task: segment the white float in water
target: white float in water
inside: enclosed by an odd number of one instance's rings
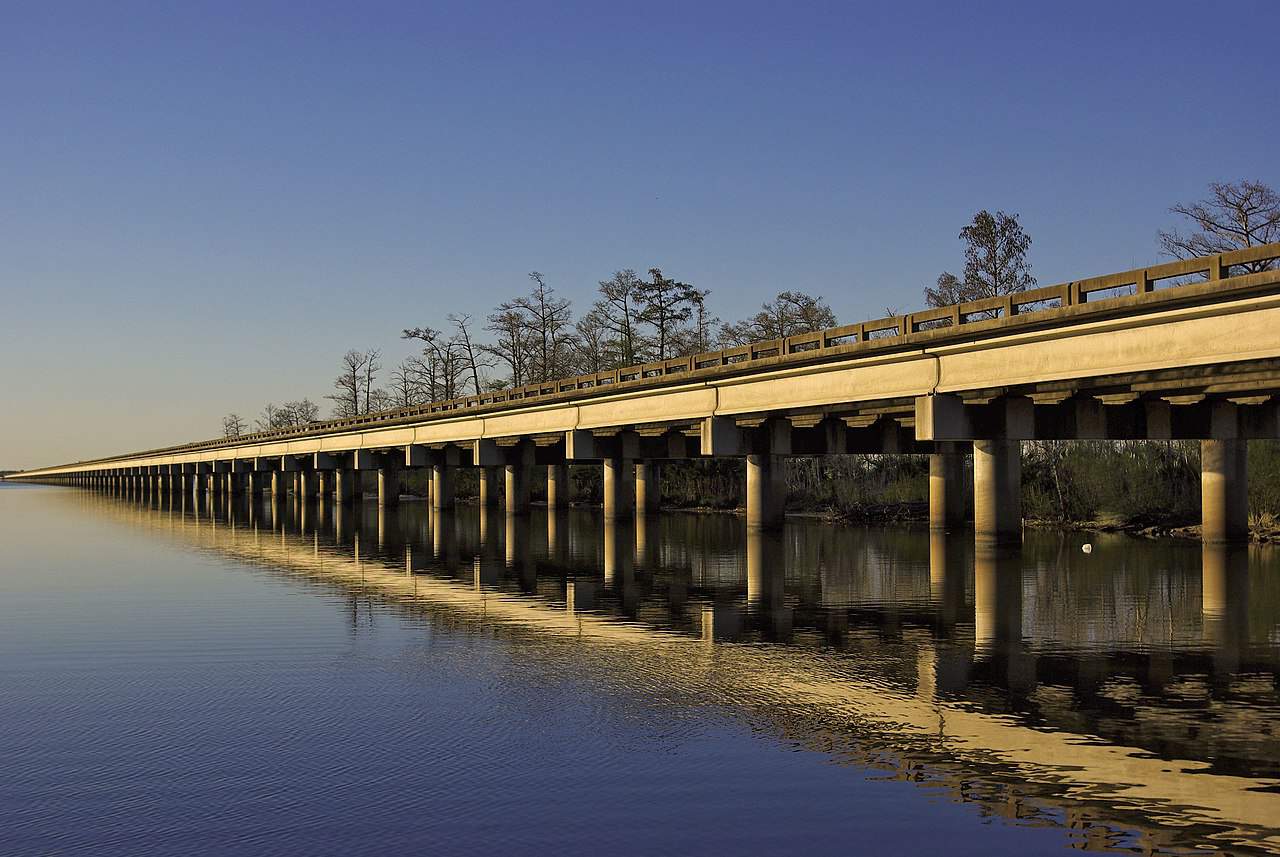
[[[1083,553],[1088,554],[1092,553],[1093,547],[1091,543],[1085,543],[1081,549]]]

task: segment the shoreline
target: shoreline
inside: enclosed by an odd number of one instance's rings
[[[1143,520],[1129,521],[1106,519],[1071,521],[1027,517],[1023,522],[1024,527],[1065,532],[1118,533],[1150,540],[1166,538],[1194,541],[1201,541],[1201,525],[1171,520]],[[827,510],[790,510],[785,513],[785,518],[839,525],[927,525],[927,503],[907,503],[868,507],[850,512],[839,512]],[[1249,539],[1250,544],[1280,544],[1280,521],[1251,521]],[[660,511],[708,515],[745,516],[745,509],[704,506],[666,505]],[[600,509],[602,504],[596,502],[573,501],[569,507]],[[458,504],[477,505],[475,498],[458,498]],[[545,501],[535,500],[534,505],[545,506]],[[424,499],[421,495],[405,495]]]

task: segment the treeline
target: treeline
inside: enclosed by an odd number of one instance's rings
[[[627,268],[598,283],[597,299],[579,316],[569,300],[560,296],[540,272],[531,272],[529,292],[501,303],[479,322],[471,314],[448,314],[444,327],[416,327],[403,330],[401,337],[421,343],[421,351],[393,366],[385,376],[381,349],[351,350],[342,356],[341,369],[328,396],[332,418],[344,418],[620,367],[820,330],[838,324],[834,313],[821,296],[783,290],[751,316],[725,324],[708,309],[709,291],[670,277],[655,267],[644,278]],[[236,437],[248,431],[302,426],[319,418],[319,406],[307,398],[281,405],[268,404],[252,425],[238,414],[228,414],[223,420],[223,436]]]

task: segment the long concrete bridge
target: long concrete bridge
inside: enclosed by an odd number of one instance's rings
[[[773,527],[781,523],[785,490],[780,463],[784,457],[853,453],[924,453],[930,455],[930,523],[937,529],[963,524],[966,456],[972,451],[974,528],[979,543],[1015,542],[1021,539],[1020,443],[1029,440],[1125,439],[1202,441],[1203,538],[1214,543],[1247,538],[1246,442],[1280,437],[1280,272],[1280,242],[1228,253],[1175,262],[687,357],[290,429],[205,441],[28,471],[9,478],[118,489],[328,495],[344,501],[359,490],[361,471],[376,471],[379,503],[394,503],[406,468],[431,468],[430,501],[436,509],[452,506],[455,468],[480,467],[482,503],[496,500],[498,469],[505,471],[504,502],[511,513],[526,511],[533,467],[547,467],[547,502],[553,507],[567,503],[568,463],[603,465],[605,515],[612,518],[657,506],[657,466],[666,459],[741,457],[746,467],[748,526]]]

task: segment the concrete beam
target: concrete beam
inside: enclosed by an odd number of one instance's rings
[[[1034,404],[1029,398],[1017,396],[999,398],[987,403],[969,405],[955,394],[937,394],[915,398],[915,438],[920,441],[958,441],[983,439],[1020,440],[1035,438]]]
[[[732,417],[710,416],[703,420],[701,426],[701,454],[705,456],[743,456],[747,451],[742,432]]]
[[[575,429],[565,433],[565,458],[570,461],[585,461],[596,460],[601,458],[597,451],[595,436],[589,431]]]

